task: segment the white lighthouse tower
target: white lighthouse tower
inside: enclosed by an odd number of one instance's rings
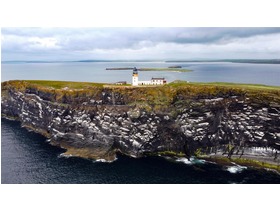
[[[138,86],[138,71],[136,67],[134,67],[132,77],[132,85],[134,86]]]

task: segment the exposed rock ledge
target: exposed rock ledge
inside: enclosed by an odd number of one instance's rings
[[[2,117],[12,118],[21,122],[22,126],[44,135],[50,140],[51,144],[67,149],[66,154],[88,158],[114,160],[118,152],[134,157],[139,157],[147,155],[174,155],[190,157],[194,155],[202,157],[224,156],[228,158],[234,157],[238,158],[247,157],[277,166],[279,171],[280,135],[280,90],[244,89],[236,87],[185,84],[179,85],[170,85],[159,87],[113,87],[94,86],[82,89],[61,88],[57,89],[43,86],[26,81],[10,81],[2,83],[1,111]]]

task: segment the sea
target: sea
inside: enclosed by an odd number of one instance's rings
[[[61,155],[65,150],[50,145],[43,136],[21,127],[19,122],[12,121],[1,118],[1,184],[7,184],[11,183],[18,184],[141,184],[255,184],[261,183],[270,184],[280,184],[280,175],[273,171],[236,165],[232,166],[224,166],[194,158],[189,159],[183,158],[175,159],[163,157],[152,157],[134,158],[119,154],[116,160],[110,163],[97,160],[91,160],[74,157],[65,157]],[[109,71],[104,69],[111,67],[167,67],[171,65],[180,65],[184,68],[194,71],[185,73],[171,72],[139,72],[139,79],[148,80],[152,77],[165,77],[168,82],[176,80],[186,80],[192,82],[224,82],[247,83],[280,86],[280,64],[253,64],[222,62],[199,62],[177,63],[153,62],[70,62],[38,63],[10,62],[1,64],[1,81],[26,79],[27,80],[56,80],[73,81],[104,82],[111,83],[119,81],[130,81],[132,72],[127,70],[115,71]]]
[[[9,63],[1,63],[1,81],[14,80],[16,79],[21,80],[52,80],[96,82],[112,83],[120,81],[126,81],[131,83],[132,75],[132,71],[126,70],[120,70],[116,71],[112,70],[106,70],[106,68],[134,67],[138,68],[149,67],[167,67],[176,65],[180,65],[183,68],[193,70],[192,72],[163,72],[155,71],[149,72],[141,71],[139,74],[139,80],[149,80],[153,77],[164,77],[169,82],[176,80],[184,80],[192,82],[226,82],[260,84],[278,86],[280,86],[280,64],[259,64],[241,63],[219,62],[190,62],[184,63],[150,62],[68,62],[40,63],[8,62]]]

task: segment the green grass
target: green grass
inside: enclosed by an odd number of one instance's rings
[[[157,152],[158,155],[167,156],[172,156],[181,157],[185,157],[185,154],[181,152],[178,153],[173,151],[160,151],[162,152]]]
[[[190,84],[203,85],[213,85],[220,86],[235,87],[242,88],[259,89],[263,89],[276,90],[280,90],[280,86],[270,86],[258,84],[253,84],[237,83],[232,83],[218,82],[214,82],[212,83],[192,83]]]
[[[130,84],[123,85],[119,85],[100,83],[84,82],[62,81],[58,81],[38,80],[25,80],[23,81],[32,84],[40,85],[40,86],[58,89],[66,88],[67,87],[70,89],[84,89],[92,87],[102,87],[105,85],[114,87],[131,86]],[[256,89],[275,90],[280,90],[280,86],[271,86],[256,84],[231,83],[221,82],[201,83],[203,82],[194,82],[180,81],[178,80],[167,84],[167,86],[174,87],[179,87],[188,85],[191,86],[216,86],[223,87],[249,89]]]
[[[270,86],[258,84],[254,84],[236,83],[218,82],[211,82],[207,83],[199,82],[190,82],[178,80],[175,81],[168,84],[169,86],[176,87],[188,85],[201,86],[217,86],[233,88],[241,88],[258,89],[275,90],[280,90],[280,86]]]
[[[84,89],[94,87],[103,87],[104,83],[100,83],[82,82],[64,81],[56,81],[38,80],[25,80],[23,81],[32,84],[34,84],[46,87],[58,89],[66,88],[66,87],[70,89]]]
[[[99,83],[83,82],[59,81],[33,80],[23,80],[25,81],[16,80],[14,81],[2,82],[2,95],[8,94],[9,88],[15,88],[23,92],[28,88],[36,89],[49,94],[54,94],[57,102],[61,103],[65,97],[76,98],[78,95],[92,97],[97,97],[99,101],[99,96],[103,90],[108,89],[123,96],[124,96],[124,104],[134,105],[145,110],[158,112],[172,110],[171,106],[183,107],[187,105],[192,101],[192,107],[193,105],[193,99],[200,98],[202,99],[207,98],[221,97],[238,96],[247,97],[250,99],[250,103],[254,103],[258,104],[269,103],[279,104],[280,100],[280,88],[278,87],[260,85],[225,83],[189,83],[185,81],[175,81],[172,83],[160,86],[140,86],[138,87],[126,85],[119,85]],[[172,112],[174,115],[178,112]]]

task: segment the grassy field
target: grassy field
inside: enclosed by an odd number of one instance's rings
[[[253,84],[235,83],[217,82],[211,82],[207,83],[199,82],[192,82],[182,81],[176,80],[178,81],[174,81],[168,84],[168,86],[171,86],[176,87],[188,85],[199,86],[217,86],[234,88],[251,89],[258,89],[275,90],[280,90],[280,86],[270,86],[258,84]]]
[[[70,89],[85,89],[93,87],[104,87],[102,86],[106,84],[104,83],[100,83],[82,82],[64,81],[56,81],[38,80],[25,80],[25,82],[42,86],[52,88],[59,89],[66,88],[66,87]]]
[[[120,87],[131,88],[135,88],[156,87],[154,86],[131,86],[131,84],[122,85],[118,85],[106,83],[101,83],[83,82],[63,81],[59,81],[37,80],[25,80],[23,81],[11,81],[15,84],[21,82],[32,84],[44,87],[52,88],[57,89],[69,88],[70,89],[86,89],[96,87],[111,87],[115,88]],[[172,82],[162,86],[162,87],[175,87],[173,88],[180,87],[220,87],[233,88],[237,88],[245,90],[280,90],[280,86],[271,86],[256,84],[231,83],[219,82],[204,83],[196,82],[190,82],[178,80]],[[160,89],[161,86],[156,86]]]

